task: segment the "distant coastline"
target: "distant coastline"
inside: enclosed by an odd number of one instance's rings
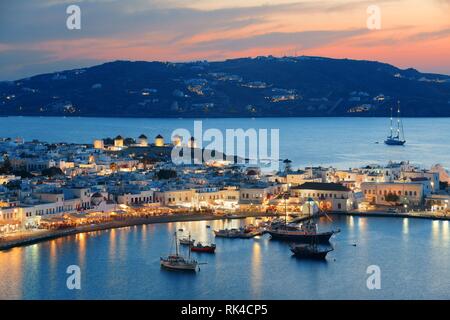
[[[134,61],[114,61],[91,67],[44,74],[9,82],[0,82],[1,115],[45,116],[54,115],[79,116],[193,118],[278,117],[372,117],[389,116],[391,108],[401,102],[401,112],[403,117],[450,117],[450,75],[423,73],[411,68],[403,69],[382,62],[316,57],[289,57],[279,58],[269,57],[230,59],[225,61],[207,62],[203,61],[180,63]]]

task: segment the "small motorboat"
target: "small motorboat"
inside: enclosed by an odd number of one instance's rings
[[[214,253],[216,248],[216,244],[204,245],[202,243],[198,242],[196,245],[191,247],[191,251],[196,252]]]
[[[239,229],[230,229],[214,230],[215,235],[216,237],[231,238],[249,239],[262,234],[262,231],[258,230],[250,230],[246,231],[243,227]]]
[[[186,238],[183,238],[179,239],[180,246],[181,245],[194,245],[195,241],[194,239]]]
[[[296,257],[302,258],[317,259],[325,259],[327,254],[332,251],[333,251],[333,247],[327,248],[321,248],[318,246],[314,244],[291,244],[290,249]]]
[[[216,237],[231,238],[239,238],[239,237],[241,233],[238,229],[222,229],[220,230],[214,230],[214,233]]]

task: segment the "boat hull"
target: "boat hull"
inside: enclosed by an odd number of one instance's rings
[[[309,243],[313,242],[320,243],[328,243],[331,237],[335,232],[332,231],[328,232],[319,233],[313,234],[309,234],[297,232],[286,232],[274,230],[268,230],[267,232],[271,235],[272,239],[286,241]]]
[[[179,271],[186,271],[195,272],[197,268],[197,264],[175,264],[162,260],[161,261],[161,267],[165,269]]]
[[[296,250],[291,248],[291,250],[293,253],[295,257],[309,259],[313,259],[322,260],[326,259],[326,255],[331,251],[310,252]]]
[[[239,232],[233,233],[235,232],[224,233],[215,231],[215,237],[227,238],[234,239],[249,239],[262,234],[262,232],[246,232],[248,233],[243,232]]]
[[[237,232],[232,232],[220,231],[214,230],[215,237],[228,238],[239,238],[239,233]]]
[[[387,145],[397,146],[401,146],[404,145],[406,141],[400,140],[388,139],[383,142]]]
[[[191,250],[192,252],[196,252],[211,253],[215,253],[215,249],[217,248],[213,247],[206,247],[200,248],[196,247],[192,247]]]
[[[189,242],[190,241],[180,240],[180,245],[194,245],[195,241],[196,240],[192,240]]]

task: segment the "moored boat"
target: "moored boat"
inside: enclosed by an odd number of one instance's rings
[[[194,273],[197,269],[198,264],[196,260],[187,260],[179,255],[173,254],[175,255],[169,255],[168,257],[164,258],[160,258],[161,267],[172,270],[190,271],[194,271]]]
[[[390,134],[384,142],[386,145],[397,146],[401,146],[405,144],[406,142],[404,135],[403,124],[400,117],[400,102],[398,102],[397,117],[397,130],[396,128],[395,133],[394,135],[393,120],[393,116],[392,114],[393,110],[391,107],[390,128]]]
[[[277,222],[269,227],[266,232],[270,234],[272,239],[282,240],[287,241],[295,242],[310,243],[313,241],[316,243],[328,243],[331,237],[335,234],[341,231],[337,230],[333,230],[324,232],[319,232],[317,224],[314,220],[314,215],[312,211],[312,207],[310,203],[315,201],[310,198],[308,201],[309,207],[309,220],[305,221],[298,226],[287,222],[287,210],[285,213],[285,219],[284,223]]]
[[[328,243],[330,239],[334,234],[340,232],[338,231],[316,232],[309,232],[301,229],[297,230],[293,230],[278,228],[280,229],[270,229],[266,231],[269,233],[273,239],[288,241],[301,242],[309,242],[315,239],[319,243]]]
[[[203,244],[199,242],[194,246],[191,247],[191,251],[196,252],[214,253],[216,248],[216,244],[204,245]]]
[[[188,258],[185,258],[179,254],[178,245],[177,232],[174,233],[175,245],[176,250],[174,254],[171,254],[166,257],[160,257],[160,263],[161,267],[167,269],[171,270],[188,271],[197,271],[198,263],[196,260],[190,258],[190,250]]]
[[[246,232],[244,228],[239,228],[241,229],[228,229],[214,230],[214,233],[216,237],[221,238],[225,238],[244,239],[249,239],[262,234],[262,231],[258,230],[255,230]]]
[[[333,247],[327,248],[321,248],[314,244],[291,244],[290,249],[296,257],[302,258],[317,259],[325,259],[327,254],[335,249],[331,248]]]
[[[194,239],[185,238],[181,238],[179,241],[180,245],[194,245],[195,241]]]
[[[233,238],[240,238],[238,237],[242,234],[241,233],[238,229],[223,229],[219,230],[214,230],[214,233],[216,237]]]

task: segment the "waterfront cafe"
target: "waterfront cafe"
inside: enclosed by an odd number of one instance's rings
[[[425,200],[427,210],[428,209],[429,209],[434,212],[441,212],[445,214],[446,214],[450,213],[450,195],[446,194],[432,194],[428,196],[427,196]]]
[[[18,209],[16,208],[13,207],[9,208],[2,208],[0,211],[0,234],[10,233],[16,231],[17,231],[21,228],[22,224],[21,220],[19,218],[18,220],[19,216]]]
[[[73,224],[77,225],[96,224],[104,222],[111,221],[111,215],[108,213],[103,212],[99,211],[93,211],[95,212],[83,213],[69,213],[64,215],[64,218],[68,220]]]
[[[17,220],[11,220],[3,221],[5,220],[0,220],[0,234],[5,234],[13,232],[20,230],[21,226],[21,222]]]
[[[42,218],[40,222],[40,227],[46,229],[62,229],[74,227],[77,225],[72,221],[61,216],[47,216]]]
[[[185,206],[164,206],[159,203],[147,203],[142,205],[131,207],[124,205],[120,205],[121,209],[125,212],[125,216],[134,217],[132,216],[142,217],[155,216],[164,215],[168,215],[176,213],[184,213],[189,212]]]
[[[276,195],[278,196],[274,197],[267,201],[267,204],[266,211],[273,213],[280,213],[284,214],[285,210],[289,213],[300,213],[301,209],[302,203],[300,203],[300,199],[298,197],[294,197],[290,195],[286,198],[286,202],[285,199],[281,196],[283,195]]]

